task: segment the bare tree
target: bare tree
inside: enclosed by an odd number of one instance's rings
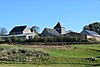
[[[38,34],[40,29],[38,26],[33,26],[31,29],[32,33],[33,31]]]
[[[3,27],[0,27],[0,35],[5,35],[7,33],[7,29]]]

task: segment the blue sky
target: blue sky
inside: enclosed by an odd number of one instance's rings
[[[57,23],[58,22],[60,21],[62,24],[66,29],[66,30],[70,30],[78,32],[82,31],[82,29],[85,25],[95,22],[100,22],[100,0],[0,0],[0,27],[4,27],[7,28],[8,32],[15,26],[22,25],[26,25],[30,27],[36,25],[34,26],[39,26],[41,30],[42,31],[45,27],[49,28],[53,28]]]

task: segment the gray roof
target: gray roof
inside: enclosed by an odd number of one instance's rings
[[[10,32],[10,34],[14,32],[21,32],[28,26],[15,26]]]
[[[85,31],[88,35],[96,36],[100,36],[99,34],[94,31],[87,30],[82,30],[84,31],[80,32],[84,34]]]
[[[54,30],[55,28],[59,28],[63,27],[59,21],[56,26],[55,25]]]
[[[47,35],[48,37],[48,34],[51,35],[59,36],[60,35],[55,29],[45,28],[42,33],[42,35],[46,35],[45,36]],[[47,33],[44,33],[45,32]]]

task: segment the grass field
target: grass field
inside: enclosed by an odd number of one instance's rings
[[[46,53],[50,54],[51,58],[50,60],[52,64],[45,65],[41,65],[27,64],[0,64],[0,67],[92,67],[97,66],[95,67],[100,67],[100,44],[86,45],[72,45],[56,46],[45,46],[41,45],[43,46],[33,45],[10,45],[2,44],[1,43],[0,48],[12,49],[13,48],[19,49],[20,48],[33,50],[42,51]]]
[[[76,65],[72,65],[66,64],[62,64],[58,65],[60,64],[52,65],[39,65],[27,64],[0,64],[0,67],[82,67],[84,66]]]
[[[48,65],[40,65],[28,64],[0,64],[0,67],[86,67],[83,65],[74,65],[64,64],[60,64]]]

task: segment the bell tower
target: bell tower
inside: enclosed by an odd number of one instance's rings
[[[65,29],[61,24],[59,21],[56,26],[53,28],[62,35],[65,34]]]

